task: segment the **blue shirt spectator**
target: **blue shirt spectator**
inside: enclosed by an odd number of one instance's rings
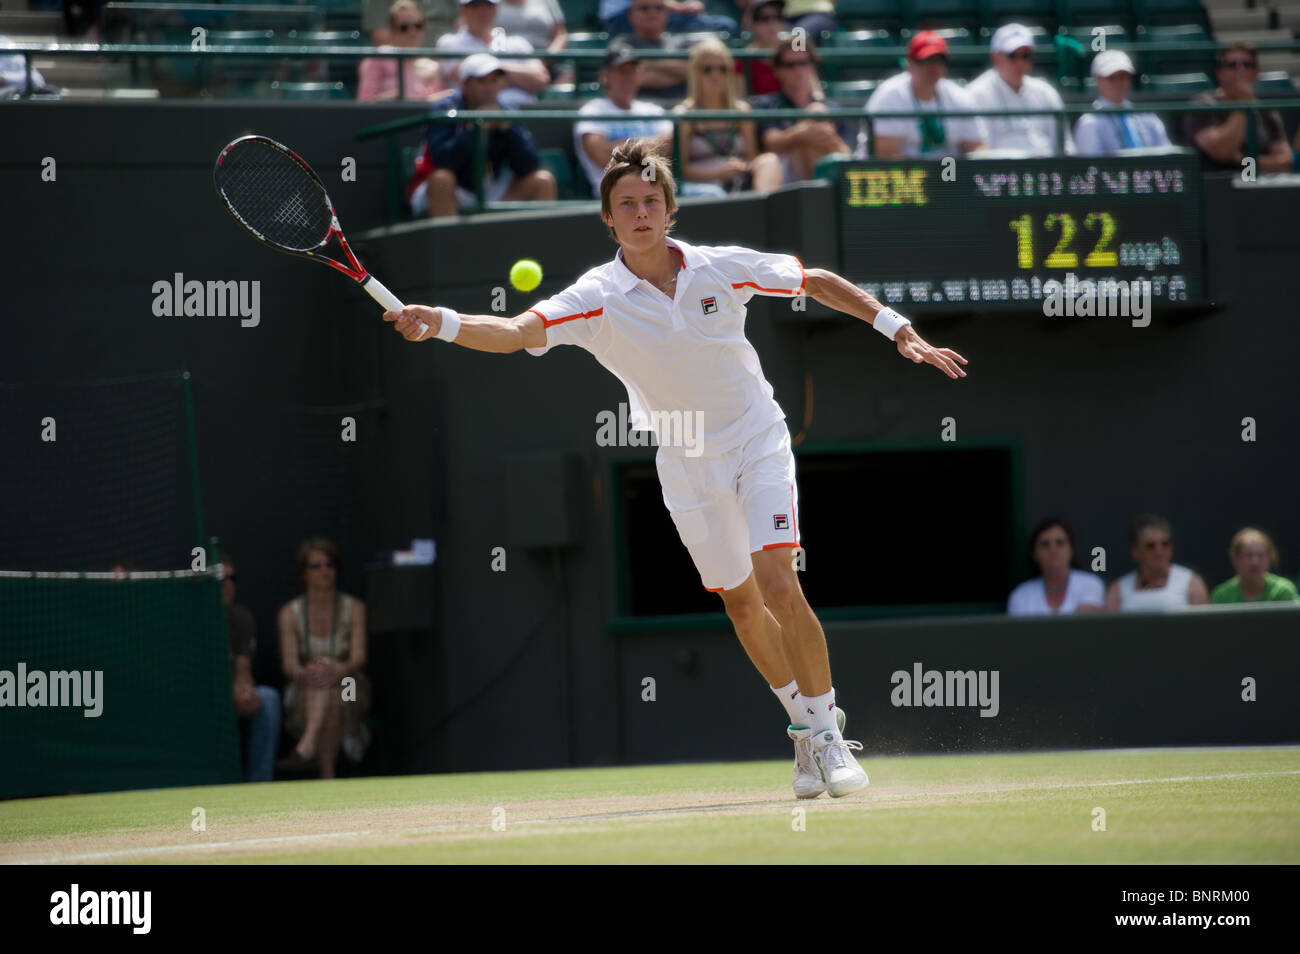
[[[1076,123],[1074,135],[1076,148],[1080,155],[1107,155],[1122,149],[1146,147],[1169,147],[1171,143],[1161,120],[1153,113],[1106,113],[1116,107],[1127,108],[1133,106],[1128,97],[1131,90],[1134,67],[1128,56],[1120,51],[1106,51],[1094,58],[1090,69],[1101,95],[1092,104],[1098,112],[1081,116]]]

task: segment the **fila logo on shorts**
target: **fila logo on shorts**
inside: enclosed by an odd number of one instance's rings
[[[703,312],[706,315],[715,313],[718,309],[717,302],[715,297],[710,297],[701,300]]]
[[[789,529],[788,514],[773,515],[774,529],[777,530],[784,530]]]

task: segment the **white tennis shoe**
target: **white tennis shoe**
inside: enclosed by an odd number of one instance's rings
[[[802,799],[816,798],[828,789],[816,761],[813,748],[811,728],[796,728],[790,725],[787,730],[788,737],[795,743],[795,762],[793,772],[793,787],[797,798]],[[843,710],[836,706],[836,720],[841,734],[846,723],[846,716]]]
[[[861,790],[869,785],[867,773],[859,766],[851,750],[863,750],[861,742],[845,740],[839,731],[829,730],[820,733],[812,739],[813,754],[825,782],[826,788],[831,797],[842,797]]]

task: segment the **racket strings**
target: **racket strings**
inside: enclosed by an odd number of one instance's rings
[[[326,195],[316,179],[291,157],[262,142],[253,141],[237,146],[225,155],[217,171],[218,186],[230,207],[248,226],[272,243],[296,250],[316,249],[329,237],[333,216]]]

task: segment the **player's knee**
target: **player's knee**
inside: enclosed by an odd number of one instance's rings
[[[726,601],[726,612],[737,632],[742,633],[751,631],[759,625],[763,611],[762,601],[750,599],[741,600],[737,599]]]
[[[776,618],[783,623],[792,617],[802,596],[797,580],[792,575],[780,574],[764,581],[761,586],[764,603]]]

